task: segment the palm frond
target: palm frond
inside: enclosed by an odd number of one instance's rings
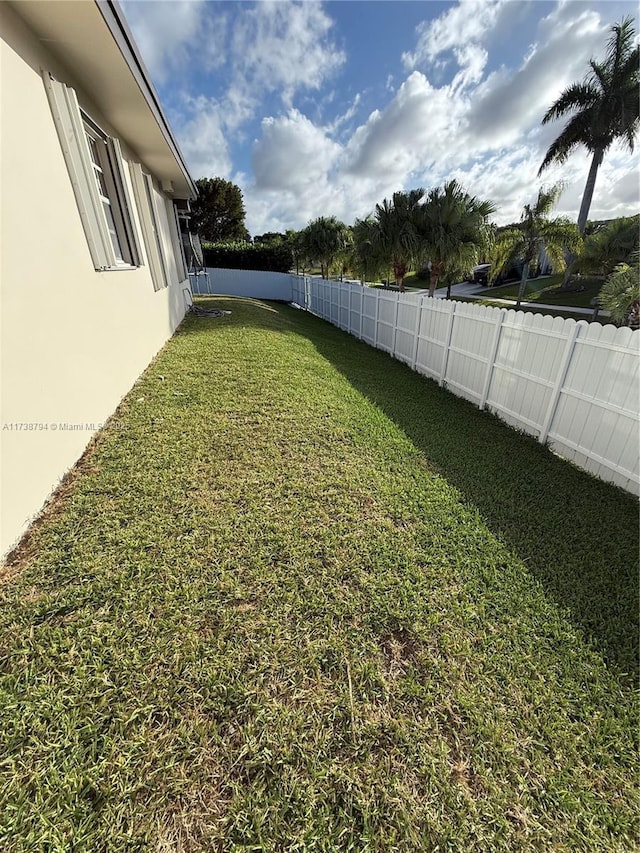
[[[566,88],[554,103],[547,111],[543,117],[542,124],[546,124],[550,121],[554,120],[563,116],[567,113],[590,106],[597,97],[597,92],[592,85],[586,82],[581,83],[575,83]]]
[[[613,320],[618,323],[624,323],[631,309],[640,302],[640,264],[638,252],[635,252],[630,264],[620,264],[607,279],[598,296],[598,300],[604,309],[608,310]]]
[[[563,164],[568,158],[575,148],[583,144],[591,151],[593,144],[591,129],[592,124],[589,112],[582,112],[572,117],[558,137],[550,145],[538,172],[539,176],[553,161]]]

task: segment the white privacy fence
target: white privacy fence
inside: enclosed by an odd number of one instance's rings
[[[530,313],[431,298],[421,294],[404,294],[314,278],[292,276],[292,302],[384,351],[484,409],[488,409],[512,425],[547,442],[554,451],[583,468],[634,493],[640,494],[639,448],[640,368],[640,331]]]
[[[291,301],[292,295],[292,283],[297,277],[288,273],[216,268],[207,268],[206,275],[190,275],[190,284],[193,293],[197,295],[218,294],[286,301]]]

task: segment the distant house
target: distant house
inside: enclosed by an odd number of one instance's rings
[[[99,425],[106,420],[183,318],[188,277],[180,237],[179,217],[197,192],[119,7],[113,0],[54,2],[0,2],[2,97],[0,305],[2,319],[1,454],[2,472],[0,552],[6,553],[28,526],[62,476],[76,462]]]

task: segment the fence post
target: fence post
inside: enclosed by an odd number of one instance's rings
[[[393,336],[393,340],[391,354],[395,359],[397,336],[398,318],[399,310],[400,292],[398,291],[396,295],[396,301],[394,317]]]
[[[425,297],[421,295],[417,312],[417,320],[415,330],[415,338],[414,353],[411,365],[412,369],[416,370],[418,358],[421,325],[423,306]]]
[[[494,368],[499,345],[504,318],[506,312],[502,309],[498,309],[499,314],[494,333],[494,337],[489,356],[483,389],[479,405],[481,411],[485,408],[487,400]]]
[[[375,288],[376,302],[375,320],[374,329],[374,347],[378,348],[378,332],[379,310],[379,302],[380,304],[379,290]]]
[[[351,319],[352,309],[352,288],[353,287],[349,286],[349,292],[348,290],[349,295],[348,304],[348,318],[347,329],[350,334],[353,334],[352,327]]]
[[[362,325],[364,308],[365,296],[364,285],[361,289],[360,296],[359,324],[359,331],[358,338],[362,341]]]
[[[546,442],[555,415],[558,402],[573,354],[575,346],[581,327],[576,323],[572,329],[566,344],[562,359],[560,363],[560,368],[553,388],[545,417],[543,421],[539,438],[539,442],[543,444]]]
[[[455,312],[457,303],[454,301],[450,301],[450,310],[444,346],[443,361],[439,382],[439,386],[443,386],[445,380],[453,329]]]

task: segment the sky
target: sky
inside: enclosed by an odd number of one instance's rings
[[[590,57],[603,57],[611,26],[629,14],[637,16],[637,3],[624,0],[474,0],[429,3],[422,0],[370,0],[222,2],[215,0],[121,0],[121,4],[193,178],[220,176],[241,186],[247,211],[246,226],[252,235],[301,228],[317,216],[334,215],[349,224],[375,210],[375,205],[399,190],[436,187],[455,177],[470,194],[493,201],[498,208],[493,219],[498,225],[519,220],[523,205],[534,202],[539,188],[562,180],[565,188],[556,212],[576,219],[590,162],[587,150],[579,147],[564,166],[555,166],[536,176],[546,150],[565,125],[563,121],[541,126],[541,117],[566,86],[585,77]],[[640,211],[640,144],[632,154],[618,143],[609,150],[599,172],[589,218],[603,220]]]

